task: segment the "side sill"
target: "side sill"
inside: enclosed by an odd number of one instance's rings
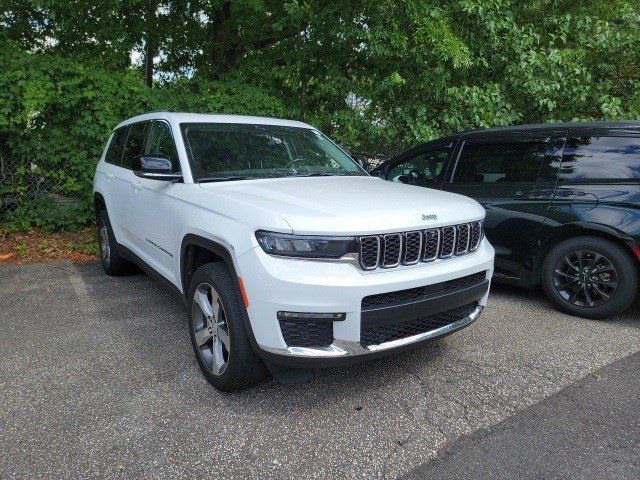
[[[162,275],[128,248],[122,245],[117,245],[117,252],[125,258],[138,266],[146,273],[159,283],[170,290],[175,295],[179,298],[184,306],[187,306],[186,298],[174,284]]]

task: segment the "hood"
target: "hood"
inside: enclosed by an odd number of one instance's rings
[[[200,184],[205,190],[228,199],[233,203],[239,203],[263,211],[265,216],[279,216],[290,226],[294,233],[302,234],[349,235],[394,232],[428,228],[477,220],[484,217],[484,210],[476,201],[464,196],[431,189],[389,182],[373,177],[356,177],[336,176],[332,177],[306,177],[252,180],[218,183]]]

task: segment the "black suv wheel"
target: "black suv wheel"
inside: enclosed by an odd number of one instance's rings
[[[550,301],[563,311],[572,315],[595,319],[605,319],[623,312],[633,304],[638,291],[638,270],[634,259],[629,253],[613,242],[597,237],[577,237],[560,242],[549,252],[543,263],[542,282],[545,292]]]
[[[189,322],[192,345],[201,370],[208,381],[216,388],[223,391],[234,391],[255,385],[266,377],[266,367],[253,351],[243,321],[240,302],[236,293],[235,283],[225,265],[221,263],[210,263],[198,268],[192,277],[188,294],[189,304]]]

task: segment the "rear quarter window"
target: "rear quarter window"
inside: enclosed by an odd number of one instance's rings
[[[564,151],[559,175],[561,180],[570,181],[605,181],[610,180],[625,181],[640,180],[640,138],[625,137],[585,136],[568,138]]]

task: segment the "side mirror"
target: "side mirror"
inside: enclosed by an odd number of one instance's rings
[[[165,157],[159,156],[149,156],[144,155],[134,158],[133,165],[134,174],[140,177],[155,180],[175,182],[182,180],[182,174],[178,172],[172,172],[173,168],[171,160]]]

